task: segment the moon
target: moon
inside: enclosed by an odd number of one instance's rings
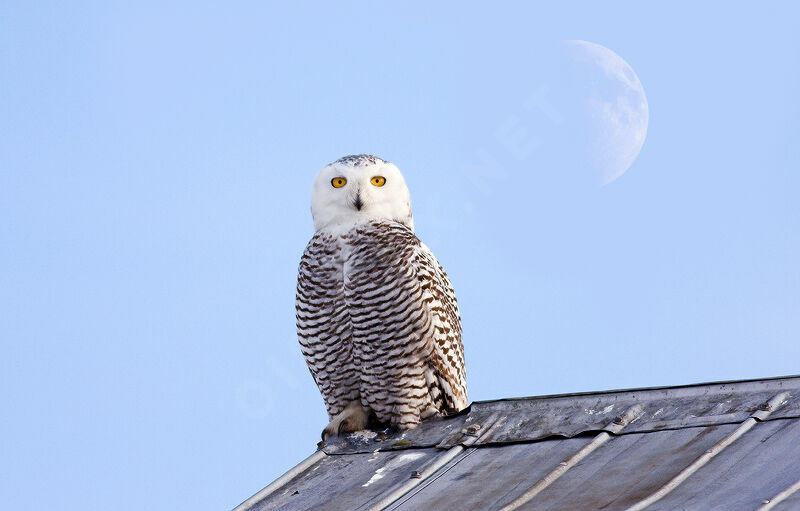
[[[565,40],[570,58],[587,78],[585,82],[586,92],[584,99],[589,121],[589,134],[587,156],[589,163],[597,171],[601,186],[614,181],[627,171],[637,157],[644,143],[647,133],[649,118],[648,104],[642,84],[631,66],[612,50],[598,44],[581,40]]]

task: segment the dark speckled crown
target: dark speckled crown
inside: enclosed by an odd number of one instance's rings
[[[351,155],[343,157],[330,164],[332,165],[337,164],[341,164],[355,167],[379,164],[380,163],[388,163],[384,160],[375,156],[366,154],[360,154],[358,155]]]

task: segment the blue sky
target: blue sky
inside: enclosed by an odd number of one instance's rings
[[[462,312],[470,400],[797,374],[800,357],[800,128],[800,41],[794,4],[565,4],[555,8],[509,3],[492,9],[466,4],[375,6],[159,3],[4,2],[0,8],[0,392],[0,494],[7,508],[116,509],[230,509],[312,452],[326,418],[322,401],[303,362],[294,333],[294,290],[298,259],[313,231],[309,210],[310,183],[320,167],[346,154],[371,152],[396,163],[410,185],[418,234],[434,251],[454,282]],[[559,43],[571,38],[608,46],[637,72],[649,101],[649,131],[639,157],[621,178],[601,188],[591,181],[574,152],[578,124],[557,125],[524,106],[529,96],[545,87],[557,109],[574,99],[560,81]],[[540,145],[524,154],[509,149],[508,120]]]

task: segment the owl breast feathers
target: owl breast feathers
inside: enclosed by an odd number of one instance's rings
[[[414,428],[421,420],[435,415],[455,413],[467,406],[465,371],[459,311],[454,292],[447,275],[432,253],[414,234],[407,189],[397,168],[377,157],[345,157],[320,171],[312,195],[312,210],[316,225],[318,217],[334,219],[320,226],[306,248],[300,263],[296,300],[297,331],[303,355],[324,399],[331,422],[322,437],[365,428],[370,420],[402,429]],[[332,215],[317,214],[314,206],[337,199],[337,194],[345,208],[335,207]],[[317,184],[330,186],[318,193]],[[392,183],[396,188],[383,190]],[[351,184],[352,190],[340,190]]]

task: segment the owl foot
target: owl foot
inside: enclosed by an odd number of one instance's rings
[[[370,413],[362,407],[360,401],[352,401],[344,410],[334,417],[326,428],[321,432],[322,440],[324,441],[331,437],[362,430],[367,429],[369,423]]]

